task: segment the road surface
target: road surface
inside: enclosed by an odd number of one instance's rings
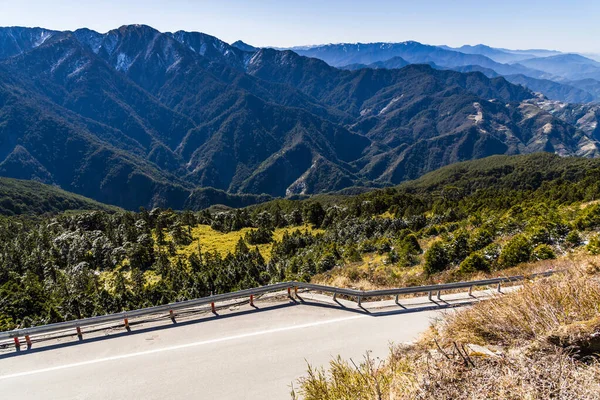
[[[86,335],[81,343],[74,337],[35,343],[32,349],[19,352],[9,348],[0,353],[0,386],[3,399],[290,399],[291,384],[297,389],[297,379],[305,373],[307,364],[323,366],[337,355],[359,362],[368,350],[375,357],[385,358],[390,344],[411,341],[427,328],[440,311],[431,309],[432,303],[424,299],[412,299],[410,306],[400,307],[392,302],[380,303],[365,313],[346,301],[346,309],[314,295],[312,299],[305,298],[306,304],[284,300],[256,302],[257,309],[246,305],[219,312],[220,316],[205,315],[173,324],[172,321],[132,326],[131,332],[103,332]]]

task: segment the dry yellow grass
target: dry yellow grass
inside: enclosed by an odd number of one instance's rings
[[[114,282],[115,275],[118,271],[122,271],[123,274],[127,281],[130,282],[131,276],[131,271],[124,269],[124,265],[111,271],[104,271],[100,272],[99,277],[99,284],[106,290],[114,294],[113,280]],[[154,270],[148,270],[143,273],[145,281],[145,286],[148,287],[156,284],[162,279]]]
[[[561,266],[569,272],[565,274],[558,274],[542,281],[526,281],[516,295],[497,296],[488,301],[476,305],[459,313],[449,314],[441,327],[444,337],[471,343],[502,345],[517,345],[523,342],[543,339],[555,333],[561,328],[578,322],[592,320],[600,316],[600,283],[597,277],[588,273],[590,271],[595,272],[600,260],[595,257],[589,257],[587,261],[574,262],[567,268],[568,263],[562,262]]]
[[[432,284],[436,284],[468,280],[477,280],[498,277],[504,277],[522,275],[528,275],[553,269],[562,269],[569,268],[573,263],[582,262],[589,259],[589,254],[582,248],[576,252],[567,254],[555,260],[547,260],[521,264],[515,267],[488,272],[478,272],[464,275],[458,271],[458,266],[428,277],[424,272],[421,257],[421,263],[411,267],[404,267],[385,263],[385,256],[374,253],[365,254],[362,261],[343,265],[325,273],[314,276],[311,280],[316,283],[345,287],[359,288],[364,290]],[[425,249],[431,244],[423,241],[419,244]]]
[[[536,399],[600,399],[600,366],[596,357],[590,355],[600,350],[600,258],[581,258],[557,262],[556,268],[567,269],[566,273],[526,283],[521,289],[448,315],[443,321],[438,323],[415,345],[393,347],[386,362],[377,363],[368,355],[360,366],[337,358],[331,362],[328,370],[309,368],[306,376],[299,381],[298,393],[306,400],[363,399]]]
[[[217,252],[223,256],[234,251],[238,241],[254,228],[244,228],[238,231],[225,233],[217,231],[206,225],[198,225],[192,229],[192,243],[187,246],[178,249],[178,254],[188,256],[198,250],[199,244],[202,252]],[[311,232],[313,234],[322,233],[325,231],[318,229],[314,229],[309,225],[302,225],[304,226],[279,228],[274,231],[273,235],[274,241],[281,241],[285,232],[289,233],[298,230]],[[270,258],[273,243],[257,245],[261,254],[267,262]]]
[[[372,217],[375,218],[380,218],[393,219],[395,218],[394,214],[393,214],[388,211],[385,212],[385,213],[375,216]]]
[[[325,273],[317,275],[312,278],[312,282],[341,287],[348,287],[357,288],[363,290],[370,290],[393,287],[408,286],[422,283],[426,279],[422,276],[423,270],[421,265],[408,268],[385,263],[385,256],[374,253],[369,253],[364,255],[362,261],[348,264],[334,269]]]
[[[208,225],[198,225],[192,229],[192,242],[186,246],[181,246],[177,248],[177,255],[171,258],[172,262],[179,256],[187,257],[193,253],[197,253],[199,246],[203,253],[215,251],[224,256],[233,251],[240,238],[244,238],[245,234],[255,228],[245,228],[238,231],[225,233],[214,230]],[[125,259],[111,271],[102,271],[100,274],[100,281],[104,288],[110,291],[113,290],[112,283],[117,272],[122,271],[126,279],[130,279],[129,259]],[[314,235],[326,232],[321,229],[314,229],[310,224],[300,226],[281,228],[274,230],[273,237],[275,241],[281,241],[286,231],[290,233],[298,230],[307,231]],[[143,272],[147,286],[153,285],[159,282],[161,278],[153,270]],[[273,244],[272,243],[257,246],[265,261],[269,261]],[[164,232],[166,241],[172,240],[168,232]],[[159,249],[158,245],[155,245],[155,251],[165,251],[165,249]],[[154,233],[154,238],[156,241],[156,234]]]

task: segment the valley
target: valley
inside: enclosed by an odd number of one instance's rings
[[[600,62],[589,33],[574,35],[596,29],[592,4],[531,6],[522,1],[509,14],[510,2],[466,8],[450,2],[372,5],[362,2],[280,3],[242,2],[151,2],[135,8],[126,0],[108,7],[89,2],[80,10],[61,1],[31,7],[14,21],[32,21],[42,8],[49,28],[11,26],[20,4],[4,7],[0,19],[12,21],[0,31],[0,380],[7,395],[22,398],[282,398],[309,400],[372,399],[599,399],[600,370]],[[95,10],[93,22],[78,28],[91,8]]]
[[[567,156],[597,157],[597,108],[590,104],[569,104],[581,117],[547,108],[548,101],[524,87],[508,82],[517,78],[489,77],[480,72],[456,72],[445,67],[470,65],[479,59],[481,68],[496,67],[498,73],[529,73],[541,79],[547,76],[479,56],[445,49],[413,43],[376,48],[388,56],[399,54],[389,67],[342,70],[301,54],[322,57],[337,66],[328,55],[332,49],[297,51],[231,46],[214,37],[196,32],[162,33],[145,25],[129,25],[102,34],[86,29],[68,32],[23,28],[0,28],[0,175],[20,179],[31,179],[129,210],[157,207],[198,210],[217,203],[239,208],[274,198],[311,195],[359,187],[367,189],[392,186],[452,163],[501,154],[523,154],[545,151]],[[380,57],[372,45],[368,60],[346,59],[342,62],[377,62]],[[573,88],[569,100],[590,100]]]

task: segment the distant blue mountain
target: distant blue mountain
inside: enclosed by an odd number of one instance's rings
[[[478,54],[483,55],[499,63],[515,63],[524,60],[537,57],[546,57],[561,54],[560,52],[552,50],[542,50],[538,49],[524,50],[514,50],[499,48],[495,48],[481,44],[476,45],[465,45],[460,47],[454,48],[447,46],[438,46],[445,49],[456,51],[467,54]]]
[[[447,46],[433,46],[410,41],[401,43],[335,44],[299,47],[292,49],[302,55],[321,59],[333,66],[350,70],[365,68],[378,69],[385,68],[390,69],[399,68],[407,64],[427,64],[437,69],[449,69],[461,72],[481,72],[489,77],[505,76],[512,82],[525,86],[534,91],[542,93],[551,99],[569,102],[594,102],[600,100],[600,62],[577,54],[564,54],[554,50],[535,49],[525,50],[515,50],[496,48],[481,44],[477,45],[467,45],[455,48]],[[580,84],[571,84],[572,81],[584,81]]]
[[[561,54],[548,57],[538,57],[520,61],[520,64],[530,68],[544,71],[553,75],[559,76],[571,80],[591,79],[600,80],[600,63],[589,58],[576,54]]]
[[[292,48],[297,54],[321,59],[333,66],[342,67],[353,64],[369,65],[378,62],[384,62],[395,57],[400,57],[412,64],[427,64],[432,63],[443,68],[451,68],[476,65],[493,70],[502,75],[517,74],[525,74],[529,76],[540,78],[548,78],[549,74],[516,64],[514,65],[499,63],[490,58],[480,54],[468,54],[435,46],[422,44],[414,41],[408,41],[399,43],[335,44],[305,48]]]

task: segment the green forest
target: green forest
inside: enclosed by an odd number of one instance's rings
[[[563,158],[546,153],[523,156],[498,156],[449,166],[397,187],[375,190],[356,195],[319,195],[306,200],[276,200],[240,209],[206,209],[198,212],[157,209],[133,212],[87,203],[89,211],[68,211],[51,208],[18,216],[6,211],[0,221],[0,331],[86,317],[178,301],[288,280],[327,280],[342,276],[349,282],[366,281],[375,286],[416,285],[431,282],[468,279],[478,274],[496,274],[525,262],[556,258],[575,251],[600,253],[600,241],[596,232],[600,227],[600,160]],[[210,246],[208,234],[237,238],[231,248],[219,249]],[[380,260],[378,267],[368,267],[367,259]]]

